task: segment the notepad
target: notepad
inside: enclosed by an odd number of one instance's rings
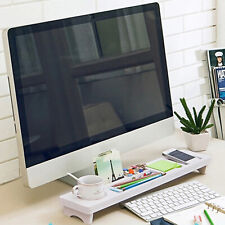
[[[225,224],[225,214],[221,212],[216,212],[218,211],[209,207],[204,203],[195,207],[185,210],[167,215],[166,214],[163,218],[167,221],[175,225],[193,225],[193,219],[195,215],[200,215],[202,219],[202,225],[209,224],[209,223],[205,215],[204,214],[204,209],[206,209],[211,218],[215,225],[221,225]],[[225,208],[225,197],[220,197],[209,201],[209,203],[210,203],[220,208],[221,209]]]
[[[147,167],[158,170],[164,172],[170,171],[170,170],[181,167],[181,165],[175,162],[174,162],[167,160],[162,159],[162,160],[157,161],[147,165]]]

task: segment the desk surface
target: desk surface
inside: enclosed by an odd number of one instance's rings
[[[71,187],[59,181],[55,181],[34,189],[30,189],[23,186],[21,178],[14,181],[0,186],[0,224],[11,225],[21,224],[26,225],[48,225],[51,221],[53,225],[84,225],[78,218],[71,218],[64,216],[58,197],[63,194],[71,190]],[[197,180],[202,183],[221,194],[225,195],[225,181],[224,177],[225,165],[224,161],[225,157],[225,141],[214,139],[212,139],[209,146],[208,150],[203,153],[210,155],[212,159],[206,171],[206,175],[200,175],[197,173],[192,173],[160,187],[159,189],[167,187],[191,180]],[[152,160],[160,156],[162,151],[172,147],[181,148],[185,148],[182,136],[176,134],[134,151],[127,153],[122,156],[124,166],[132,165],[136,163],[144,162]],[[94,215],[94,220],[93,225],[122,225],[126,224],[133,225],[141,225],[147,224],[126,209],[122,209],[117,205],[115,205],[99,212]]]

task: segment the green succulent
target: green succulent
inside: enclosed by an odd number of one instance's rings
[[[212,101],[206,116],[205,119],[205,121],[202,117],[203,113],[206,108],[206,105],[204,105],[201,109],[197,115],[197,113],[195,107],[193,107],[193,112],[194,118],[192,115],[187,105],[185,98],[180,98],[180,101],[183,107],[187,117],[187,119],[183,117],[182,117],[176,112],[173,113],[178,117],[178,118],[183,126],[183,127],[180,128],[185,132],[195,134],[199,134],[203,132],[205,132],[206,129],[210,128],[215,124],[208,124],[209,122],[209,120],[213,111],[214,103],[215,105],[215,100]]]

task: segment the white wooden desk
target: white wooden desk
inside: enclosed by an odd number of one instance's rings
[[[30,189],[23,186],[21,178],[12,182],[0,186],[0,224],[9,225],[48,225],[51,221],[53,225],[84,225],[78,218],[71,218],[64,216],[58,197],[62,194],[70,191],[71,187],[59,181],[55,181],[37,188],[35,189]],[[184,177],[162,186],[159,189],[195,179],[221,194],[225,194],[225,141],[214,139],[212,139],[209,147],[206,153],[212,157],[212,159],[206,171],[206,175],[200,175],[197,173],[192,173]],[[165,138],[150,145],[125,154],[122,156],[125,167],[134,164],[151,160],[160,156],[162,151],[168,148],[174,147],[181,148],[185,148],[185,145],[181,136],[176,134],[176,135]],[[127,224],[132,225],[141,225],[146,223],[125,209],[122,209],[117,205],[108,208],[95,214],[93,225],[123,225]]]

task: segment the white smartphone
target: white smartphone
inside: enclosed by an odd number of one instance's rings
[[[163,152],[162,155],[166,157],[168,159],[175,161],[179,163],[179,162],[183,164],[187,164],[186,165],[193,162],[197,160],[199,160],[199,158],[197,158],[186,150],[179,150],[172,148],[174,149],[170,149]]]

